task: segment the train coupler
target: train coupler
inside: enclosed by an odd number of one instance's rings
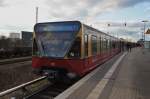
[[[59,75],[58,71],[50,70],[44,70],[43,73],[44,76],[48,76],[46,77],[50,80],[55,80],[59,79]]]

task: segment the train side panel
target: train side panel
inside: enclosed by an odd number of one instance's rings
[[[54,58],[56,57],[51,58],[42,56],[43,57],[37,56],[33,56],[32,59],[32,67],[41,71],[46,69],[50,71],[53,70],[57,70],[58,72],[65,71],[66,75],[70,73],[75,75],[79,77],[81,77],[89,72],[95,68],[99,65],[105,62],[112,57],[120,52],[119,41],[119,39],[115,38],[93,28],[82,24],[82,26],[80,30],[75,38],[76,38],[73,43],[71,47],[69,49],[68,53],[66,53],[65,57],[59,58]],[[74,57],[79,54],[80,56],[78,57]],[[73,44],[77,41],[76,40],[78,41],[77,44]],[[75,52],[79,52],[80,53],[75,53]],[[77,48],[78,50],[78,51],[76,50]],[[81,39],[81,43],[80,41]]]

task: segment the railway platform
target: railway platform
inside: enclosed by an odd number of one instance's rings
[[[150,99],[150,51],[145,49],[138,48],[134,48],[133,50],[132,48],[132,52],[124,52],[118,55],[111,59],[107,62],[100,66],[96,69],[87,75],[78,82],[56,97],[55,99]]]

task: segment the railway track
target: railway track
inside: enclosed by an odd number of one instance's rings
[[[43,90],[39,91],[39,92],[34,94],[30,96],[25,98],[26,99],[52,99],[61,93],[65,90],[70,86],[71,86],[71,84],[57,83],[58,84],[53,84],[49,86]]]
[[[50,83],[46,78],[47,77],[42,76],[44,77],[41,77],[32,81],[28,82],[23,84],[7,90],[6,91],[0,92],[0,99],[52,99],[61,93],[65,90],[70,86],[72,85],[70,84],[58,83],[54,84]]]
[[[0,60],[0,65],[9,64],[20,62],[27,61],[31,60],[33,58],[30,56],[28,57],[24,57],[16,58],[8,59]]]
[[[23,99],[25,97],[32,95],[32,94],[37,92],[43,88],[45,88],[51,84],[46,80],[46,77],[42,76],[44,77],[40,77],[36,79],[26,83],[24,83],[20,85],[7,90],[2,92],[0,92],[0,99],[14,99],[12,98],[17,99]]]

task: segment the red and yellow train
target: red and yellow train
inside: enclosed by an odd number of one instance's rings
[[[47,75],[49,79],[53,80],[57,80],[72,79],[83,76],[98,66],[98,65],[103,63],[121,51],[121,43],[120,39],[117,38],[109,35],[91,27],[81,23],[82,22],[76,21],[64,21],[62,22],[55,22],[41,23],[37,23],[34,28],[34,38],[33,47],[32,66],[37,74],[38,73],[42,75]]]

